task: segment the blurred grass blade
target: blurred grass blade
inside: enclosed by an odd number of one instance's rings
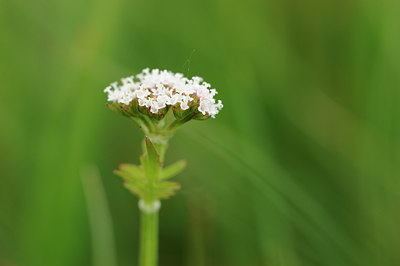
[[[90,226],[92,237],[93,261],[93,266],[117,266],[117,263],[115,249],[115,245],[112,222],[110,212],[108,208],[107,200],[98,169],[92,165],[88,165],[82,169],[81,176],[84,192],[86,199],[89,217]]]

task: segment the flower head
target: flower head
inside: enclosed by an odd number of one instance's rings
[[[211,85],[205,82],[199,77],[194,77],[191,79],[186,78],[180,73],[173,73],[169,71],[156,69],[150,71],[147,67],[140,74],[121,79],[122,83],[120,85],[116,82],[113,83],[104,90],[108,95],[108,100],[114,104],[125,110],[129,110],[134,115],[138,113],[146,114],[152,118],[162,118],[168,111],[170,107],[173,107],[173,113],[177,119],[182,119],[190,114],[192,119],[205,119],[210,117],[215,118],[215,116],[223,106],[221,100],[216,101],[214,97],[218,92],[214,89],[210,89]]]

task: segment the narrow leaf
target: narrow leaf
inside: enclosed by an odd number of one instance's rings
[[[136,186],[131,183],[124,183],[124,186],[133,193],[139,196],[139,197],[143,197],[144,195],[144,193],[142,189]]]
[[[155,196],[158,198],[162,198],[166,199],[173,195],[175,195],[175,192],[172,190],[159,190],[155,192]]]
[[[144,181],[144,179],[133,175],[127,172],[119,170],[114,170],[114,174],[115,174],[120,176],[127,181],[128,181],[136,183],[143,183]]]
[[[159,156],[153,144],[148,137],[145,137],[146,146],[147,154],[149,159],[152,164],[156,164],[158,168],[161,164],[159,158]]]
[[[149,138],[145,137],[146,149],[146,154],[142,155],[141,158],[142,166],[147,178],[154,181],[158,180],[159,176],[159,172],[161,167],[161,164],[159,160],[159,155],[158,155],[156,150],[151,142]]]
[[[142,179],[146,176],[145,175],[143,171],[139,166],[131,164],[121,164],[119,167],[121,171],[129,173],[131,175],[136,177],[137,178]]]
[[[178,189],[180,188],[180,184],[175,182],[171,182],[165,181],[166,182],[161,182],[157,184],[156,185],[157,188],[162,189]]]
[[[163,169],[160,176],[160,179],[167,179],[177,175],[178,174],[184,169],[186,165],[186,161],[185,160],[181,160]]]

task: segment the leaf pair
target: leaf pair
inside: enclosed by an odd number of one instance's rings
[[[129,189],[130,191],[146,201],[152,202],[162,198],[167,198],[175,193],[174,191],[180,188],[180,186],[177,182],[163,181],[180,173],[187,164],[184,160],[179,161],[163,169],[162,169],[158,154],[149,138],[145,137],[145,153],[140,157],[141,165],[139,166],[131,164],[120,164],[119,169],[114,171],[114,173],[122,177],[125,182],[125,187]]]

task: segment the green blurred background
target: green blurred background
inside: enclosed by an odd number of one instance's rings
[[[163,202],[160,231],[160,265],[228,266],[295,266],[400,265],[400,142],[399,138],[400,92],[400,2],[396,0],[321,0],[249,0],[157,1],[153,0],[17,1],[1,0],[0,5],[0,75],[1,80],[0,117],[0,266],[120,266],[137,265],[138,221],[137,199],[124,188],[120,179],[111,172],[122,162],[138,163],[142,134],[135,124],[107,109],[104,89],[110,82],[141,71],[144,67],[167,69],[190,76],[199,75],[216,87],[225,106],[215,120],[192,122],[182,128],[173,139],[167,154],[167,163],[183,158],[188,160],[188,167],[176,180],[183,185],[175,197]]]

